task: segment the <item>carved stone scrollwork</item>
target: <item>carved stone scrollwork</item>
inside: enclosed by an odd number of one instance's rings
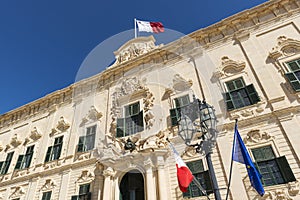
[[[69,130],[70,124],[66,122],[63,116],[62,115],[59,120],[56,127],[54,128],[52,128],[50,135],[51,136],[56,135],[54,134],[61,132],[65,132],[68,128]]]
[[[299,52],[300,50],[300,41],[298,40],[292,39],[285,36],[279,36],[277,39],[277,46],[273,48],[269,54],[269,57],[275,59],[275,60],[282,56],[290,56],[295,54]]]
[[[42,134],[38,131],[36,127],[34,127],[33,130],[32,130],[30,135],[29,138],[33,140],[34,141],[35,141],[42,137]]]
[[[93,181],[95,177],[94,173],[87,170],[86,170],[82,171],[82,172],[80,176],[77,180],[76,182],[79,183],[84,183]]]
[[[106,177],[114,177],[116,175],[116,171],[115,171],[110,167],[107,168],[107,169],[103,171],[103,175]]]
[[[143,104],[144,118],[146,126],[146,129],[150,129],[152,127],[155,120],[154,115],[151,111],[155,98],[152,92],[150,92],[149,88],[146,87],[135,77],[131,78],[127,78],[122,82],[121,87],[115,89],[115,91],[112,95],[112,107],[111,109],[112,121],[110,125],[110,131],[113,136],[117,135],[116,134],[116,119],[121,116],[121,107],[120,102],[119,104],[120,99],[126,98],[132,96],[139,95],[144,98],[143,99]]]
[[[40,190],[42,191],[53,190],[56,186],[55,182],[51,179],[47,179],[44,184],[41,188]]]
[[[10,142],[11,143],[9,144],[15,148],[21,144],[22,143],[19,139],[18,141],[18,138],[16,133],[12,138]]]
[[[151,37],[139,37],[135,39],[131,40],[126,43],[115,52],[114,52],[116,60],[116,61],[114,64],[114,65],[122,63],[128,61],[146,53],[153,50],[153,49],[157,48],[155,45],[155,40],[153,36],[149,36]]]
[[[144,118],[146,125],[146,129],[150,129],[153,125],[155,120],[154,118],[154,114],[151,112],[151,108],[152,110],[154,104],[153,103],[155,99],[154,95],[148,90],[150,89],[146,89],[146,96],[143,100],[144,108],[145,115],[144,113]]]
[[[186,80],[178,74],[175,74],[173,80],[173,86],[174,90],[179,91],[185,91],[189,89],[190,89],[193,84],[192,80]]]
[[[269,191],[268,190],[262,198],[261,196],[261,199],[266,200],[293,200],[295,196],[299,194],[299,181],[297,180],[298,181],[288,183],[288,187],[286,187]]]
[[[188,146],[184,149],[186,150],[182,153],[181,157],[182,155],[182,158],[190,158],[196,156],[194,155],[199,155],[194,147],[190,146]]]
[[[104,115],[101,112],[97,111],[97,109],[93,106],[91,106],[90,110],[89,110],[87,115],[85,115],[87,116],[83,118],[80,124],[80,126],[82,126],[88,122],[91,121],[89,122],[94,122],[98,120],[100,120],[100,118]]]
[[[245,119],[256,116],[258,114],[264,111],[265,110],[264,106],[265,102],[261,97],[259,97],[263,100],[259,102],[258,103],[251,106],[247,106],[250,108],[244,109],[246,108],[240,109],[229,111],[229,116],[231,120],[236,119]]]
[[[257,144],[258,143],[262,143],[267,142],[275,138],[269,135],[269,134],[265,132],[261,133],[260,130],[250,130],[252,131],[248,132],[246,138],[244,138],[244,143],[246,144],[253,143]]]
[[[25,194],[24,189],[20,186],[18,187],[12,188],[12,192],[13,191],[11,195],[10,194],[10,198],[16,198],[20,197]]]
[[[127,95],[131,95],[136,92],[140,90],[144,90],[145,88],[141,83],[136,77],[132,77],[134,78],[126,78],[122,83],[120,88],[116,88],[114,93],[112,95],[112,104],[111,115],[116,118],[117,118],[120,113],[120,107],[118,101],[120,98]]]
[[[242,72],[245,68],[246,65],[245,62],[239,61],[235,61],[231,59],[227,56],[223,56],[221,59],[221,65],[218,69],[214,74],[214,77],[220,78],[230,76],[237,73]]]

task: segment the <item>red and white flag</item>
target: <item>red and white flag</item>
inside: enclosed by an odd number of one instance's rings
[[[164,27],[162,23],[160,22],[152,22],[136,20],[136,21],[138,28],[139,32],[150,32],[159,33],[164,32]]]
[[[174,147],[171,143],[169,143],[171,148],[172,148],[174,155],[176,163],[177,172],[177,176],[179,187],[182,192],[187,192],[187,189],[192,181],[193,181],[194,176],[192,174],[190,170],[181,158],[178,153]]]

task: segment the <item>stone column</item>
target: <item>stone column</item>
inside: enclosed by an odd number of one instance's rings
[[[149,157],[144,161],[144,165],[146,170],[146,189],[147,199],[145,200],[157,200],[156,193],[155,175],[153,171],[153,167],[154,167],[153,163],[150,157]]]
[[[104,177],[102,173],[103,173],[103,165],[99,164],[97,164],[97,167],[95,171],[95,178],[94,183],[95,181],[92,197],[94,199],[101,200],[102,198],[104,183]]]
[[[65,170],[67,171],[63,171],[61,174],[62,178],[61,179],[60,190],[59,195],[59,199],[67,199],[68,184],[69,176],[71,170]]]
[[[103,195],[103,199],[112,199],[113,195],[112,194],[112,190],[111,190],[113,186],[113,184],[111,183],[113,183],[111,179],[114,177],[115,173],[115,171],[110,167],[107,168],[107,169],[103,171],[103,174],[105,178],[104,180]]]
[[[36,190],[38,178],[32,178],[30,181],[29,187],[26,195],[26,199],[28,199],[32,198],[36,196],[35,192]]]
[[[170,199],[168,190],[166,184],[167,183],[169,182],[166,177],[165,166],[165,161],[163,156],[157,156],[157,162],[158,180],[159,198],[161,200]]]

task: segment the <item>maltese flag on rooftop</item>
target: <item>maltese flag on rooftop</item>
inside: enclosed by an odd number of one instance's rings
[[[164,32],[164,27],[162,23],[160,22],[150,22],[146,21],[136,20],[136,21],[138,28],[139,32],[148,32],[159,33]]]

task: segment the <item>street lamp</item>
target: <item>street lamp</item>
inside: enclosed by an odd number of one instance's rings
[[[211,105],[207,104],[205,100],[201,102],[201,101],[194,96],[193,102],[188,105],[183,109],[181,111],[181,116],[178,122],[178,133],[180,137],[184,140],[186,145],[194,147],[199,154],[203,146],[203,142],[207,142],[208,139],[212,139],[215,137],[216,129],[216,123],[217,121],[213,107]],[[221,200],[217,182],[212,163],[211,158],[211,147],[212,146],[208,145],[209,148],[205,150],[207,164],[213,187],[214,196],[216,200]],[[196,132],[200,132],[203,134],[197,139],[201,139],[200,143],[192,144],[191,143],[194,139]],[[198,119],[201,122],[197,122]]]

